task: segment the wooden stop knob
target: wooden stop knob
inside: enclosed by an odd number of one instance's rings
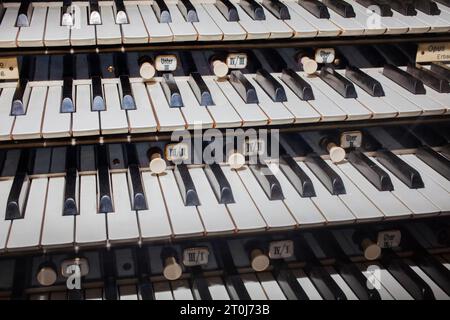
[[[55,268],[49,265],[45,265],[47,266],[42,266],[39,270],[36,276],[36,278],[39,284],[43,286],[50,286],[54,284],[56,282],[57,278],[57,274]]]
[[[182,268],[177,262],[175,257],[167,257],[165,260],[164,268],[163,273],[164,277],[169,280],[176,280],[180,278],[182,274]]]
[[[304,72],[309,75],[313,74],[317,71],[318,67],[317,62],[314,60],[306,56],[305,56],[301,58],[300,61],[303,67]]]
[[[229,70],[228,65],[224,62],[220,60],[215,60],[212,62],[212,66],[213,72],[217,77],[222,78],[226,76],[228,74]]]
[[[151,172],[156,173],[154,174],[159,174],[163,173],[166,169],[166,161],[163,159],[162,158],[160,153],[156,152],[150,155],[150,161],[149,165]]]
[[[330,158],[333,163],[338,163],[344,160],[346,155],[346,151],[342,148],[334,143],[329,143],[327,146],[327,150],[329,153]]]
[[[264,271],[268,268],[270,264],[270,260],[268,256],[263,253],[262,250],[258,249],[253,249],[255,250],[252,250],[250,255],[251,261],[251,265],[252,269],[258,272]]]
[[[381,249],[378,245],[378,244],[369,239],[364,239],[361,244],[362,250],[363,248],[364,256],[365,258],[370,261],[378,259],[381,255]]]
[[[245,165],[245,156],[240,153],[236,152],[232,152],[228,157],[228,163],[232,169],[239,169],[243,166]]]

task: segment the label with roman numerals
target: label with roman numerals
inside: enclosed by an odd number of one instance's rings
[[[244,150],[244,155],[247,156],[253,156],[260,155],[264,154],[265,146],[265,141],[261,139],[249,139],[245,141]]]
[[[320,48],[315,50],[315,61],[318,63],[324,63],[326,64],[333,63],[335,59],[335,50],[332,48]]]
[[[377,241],[377,245],[382,248],[394,248],[399,246],[401,241],[401,234],[400,230],[385,230],[387,231],[382,231],[378,233]]]
[[[0,57],[0,80],[15,80],[19,79],[19,74],[17,58],[15,57]]]
[[[168,161],[172,161],[173,162],[187,160],[189,159],[189,149],[187,144],[185,143],[175,143],[171,144],[167,144],[165,148],[165,156]]]
[[[294,249],[294,245],[292,240],[285,240],[283,241],[274,241],[269,244],[269,257],[272,259],[284,259],[289,258],[293,255]]]
[[[244,69],[247,65],[248,60],[247,55],[248,54],[242,53],[232,53],[228,55],[226,61],[227,66],[231,69]]]
[[[450,42],[439,42],[435,43],[419,43],[416,56],[416,62],[441,62],[450,61]]]
[[[177,67],[177,59],[175,55],[160,55],[156,57],[155,62],[155,67],[157,71],[175,71]]]
[[[362,139],[362,135],[361,131],[347,131],[349,132],[344,132],[341,134],[340,141],[340,146],[343,148],[357,148],[361,147]]]
[[[209,258],[209,249],[206,247],[194,247],[192,248],[188,248],[183,251],[183,264],[188,267],[190,267],[204,265],[208,264]]]

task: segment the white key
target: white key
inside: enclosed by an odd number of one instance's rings
[[[34,6],[30,23],[29,27],[21,27],[17,39],[17,45],[25,47],[42,47],[44,44],[44,38],[45,26],[47,11],[47,7]]]
[[[7,244],[7,249],[31,248],[35,248],[39,246],[39,244],[41,229],[44,212],[47,193],[47,186],[48,178],[37,178],[32,180],[29,188],[27,202],[23,219],[16,219],[12,221],[11,226],[10,233]]]
[[[434,282],[421,268],[409,261],[407,261],[407,263],[414,272],[428,284],[437,300],[450,300],[450,296],[447,295],[439,286],[439,285]]]
[[[347,193],[339,195],[339,197],[353,213],[358,220],[380,220],[384,218],[384,216],[382,213],[357,187],[346,175],[339,172],[338,165],[332,163],[331,160],[326,160],[327,164],[340,176],[344,184]]]
[[[62,13],[61,7],[49,7],[48,9],[45,30],[44,44],[47,46],[68,46],[70,43],[70,27],[61,25],[61,11]]]
[[[75,27],[71,28],[70,37],[70,44],[73,46],[80,46],[95,45],[97,41],[96,40],[96,30],[94,25],[89,25],[88,12],[88,7],[85,5],[77,4],[77,10],[75,13]]]
[[[213,128],[213,121],[206,107],[200,105],[190,86],[187,81],[179,79],[175,79],[177,84],[183,101],[183,107],[180,109],[186,121],[187,125],[187,129],[202,128]]]
[[[158,131],[173,131],[178,130],[185,129],[186,125],[185,121],[180,111],[180,108],[170,108],[166,98],[159,82],[156,82],[147,84],[147,88],[158,123]]]
[[[194,298],[192,294],[192,292],[189,286],[189,282],[185,280],[178,280],[171,282],[172,290],[172,292],[175,300],[194,300]]]
[[[298,282],[303,289],[310,300],[323,300],[320,294],[317,290],[314,285],[304,272],[302,269],[295,269],[293,270],[292,270],[294,275],[297,279]]]
[[[48,186],[47,205],[46,203],[41,240],[41,246],[55,246],[72,244],[74,241],[74,234],[75,216],[63,216],[63,204],[65,185],[65,177],[56,177],[54,178],[49,178]],[[79,206],[79,202],[77,198],[77,206]]]
[[[136,110],[127,110],[128,118],[130,126],[130,133],[152,132],[156,131],[157,124],[151,105],[146,88],[145,84],[141,83],[131,83],[132,90],[135,101],[136,106]]]
[[[60,113],[61,100],[62,96],[62,86],[49,86],[47,94],[47,100],[46,109],[41,132],[44,138],[50,138],[71,137],[71,125],[72,113]]]
[[[114,212],[107,213],[108,236],[109,242],[118,242],[126,240],[139,240],[139,230],[136,212],[131,209],[131,204],[130,195],[128,190],[128,182],[126,173],[113,173],[111,176],[111,183],[113,191],[114,207]]]
[[[11,220],[5,220],[4,217],[6,210],[7,203],[9,194],[13,183],[13,179],[9,179],[11,180],[0,181],[0,237],[0,250],[3,250],[5,248],[6,244],[11,223]]]
[[[219,277],[207,277],[206,280],[208,284],[208,288],[210,293],[213,300],[230,300],[227,290],[223,283],[222,279]]]
[[[418,10],[417,9],[417,14],[415,18],[426,25],[431,27],[429,32],[448,32],[450,29],[450,25],[448,21],[445,21],[438,16],[440,15],[436,15],[434,16],[428,15]]]
[[[7,7],[4,12],[3,17],[0,23],[0,47],[4,48],[11,47],[16,47],[16,39],[19,29],[16,25],[16,21],[18,14],[19,7]]]
[[[125,5],[128,18],[129,24],[121,24],[122,34],[122,40],[124,44],[143,43],[149,42],[149,35],[146,29],[139,10],[138,5]]]
[[[175,236],[184,236],[197,234],[201,234],[205,231],[195,206],[185,206],[175,179],[173,171],[169,170],[163,175],[159,175],[159,180],[163,193],[169,214],[169,217],[173,230]]]
[[[193,3],[194,8],[196,9],[197,15],[199,21],[192,23],[195,28],[197,32],[199,41],[207,41],[222,40],[223,36],[223,33],[213,20],[208,14],[202,5],[200,4]]]
[[[260,212],[267,224],[269,228],[291,228],[295,227],[297,223],[287,209],[282,200],[269,200],[269,199],[261,187],[248,166],[244,166],[242,170],[237,171],[239,176]]]
[[[389,293],[383,285],[373,276],[373,272],[369,271],[367,271],[367,267],[365,265],[357,264],[358,268],[360,269],[362,274],[366,277],[368,282],[366,283],[369,283],[373,284],[376,280],[377,284],[377,290],[380,295],[381,300],[394,300],[393,296]]]
[[[172,21],[169,25],[172,31],[173,35],[173,41],[196,41],[198,36],[197,32],[191,23],[186,22],[185,18],[181,13],[176,5],[167,3],[167,6],[169,10],[171,15]]]
[[[85,300],[101,300],[103,299],[103,295],[102,290],[101,288],[95,289],[86,289],[85,292]]]
[[[431,27],[427,25],[423,22],[418,19],[414,16],[405,16],[401,14],[394,10],[393,11],[393,17],[401,22],[405,24],[409,27],[409,29],[407,33],[425,33],[429,31]]]
[[[243,126],[257,126],[264,125],[268,124],[269,120],[262,110],[261,110],[257,104],[246,104],[244,101],[228,81],[222,81],[216,80],[216,82],[221,89],[223,93],[227,98],[236,111],[243,120]]]
[[[286,300],[286,298],[283,293],[277,282],[273,277],[271,273],[267,272],[257,273],[258,280],[259,278],[260,283],[264,290],[269,300]]]
[[[416,189],[410,189],[394,175],[389,171],[374,158],[371,158],[371,160],[380,166],[390,176],[394,189],[392,193],[400,200],[416,215],[430,214],[439,212],[439,209],[429,201]]]
[[[126,111],[121,109],[121,105],[120,101],[118,88],[116,84],[104,84],[104,95],[106,106],[106,111],[100,111],[100,120],[101,130],[102,134],[128,133],[128,124],[127,115]]]
[[[314,225],[321,224],[327,222],[320,212],[313,203],[310,198],[305,197],[301,197],[295,189],[281,170],[281,169],[277,170],[272,170],[272,171],[278,180],[283,191],[285,197],[284,202],[285,204],[300,226]]]
[[[253,20],[237,3],[233,3],[237,10],[239,17],[239,23],[243,29],[247,32],[247,40],[262,39],[268,39],[271,35],[270,31],[266,26],[266,24],[262,21]]]
[[[121,285],[123,286],[119,286],[120,301],[121,300],[138,300],[138,296],[136,286],[134,285]]]
[[[304,171],[310,178],[313,183],[314,189],[315,187],[316,197],[312,197],[311,199],[315,204],[327,221],[329,223],[351,222],[355,220],[355,217],[344,204],[338,196],[332,195],[330,193],[317,178],[314,174],[305,164],[301,162],[297,162]]]
[[[445,113],[450,113],[450,94],[448,93],[441,93],[435,90],[428,86],[424,85],[424,86],[426,90],[426,94],[430,99],[434,100],[440,104],[445,109]]]
[[[254,75],[250,75],[245,75],[247,79],[254,87],[259,101],[258,105],[264,112],[268,116],[269,120],[269,124],[274,125],[282,124],[293,123],[294,119],[292,113],[285,107],[283,103],[279,102],[274,102],[265,92],[254,79]]]
[[[386,218],[393,218],[401,216],[407,216],[411,215],[411,211],[401,202],[389,191],[380,191],[376,188],[355,168],[349,163],[342,163],[337,165],[341,172],[355,184],[370,201],[372,201],[379,210],[384,214]]]
[[[318,36],[329,36],[331,37],[340,35],[342,31],[340,28],[327,19],[319,19],[317,18],[302,7],[296,2],[292,1],[285,1],[284,3],[288,6],[289,10],[295,12],[299,15],[305,20],[307,21],[314,27],[318,30]]]
[[[142,172],[142,181],[147,202],[148,210],[137,211],[142,239],[153,239],[166,238],[171,237],[172,233],[167,211],[164,203],[164,199],[159,184],[157,176],[152,174],[149,172]]]
[[[200,200],[200,204],[197,208],[204,225],[207,233],[210,234],[225,232],[232,232],[235,228],[226,208],[225,205],[218,203],[217,199],[202,168],[191,168],[189,170]]]
[[[313,26],[305,19],[303,19],[298,13],[293,10],[289,10],[290,15],[290,19],[282,20],[282,21],[290,27],[294,32],[293,38],[312,38],[318,35],[318,30]],[[266,8],[264,12],[267,12]]]
[[[98,244],[105,243],[107,238],[106,235],[106,221],[105,214],[97,213],[97,190],[96,175],[84,175],[79,177],[80,182],[79,211],[79,215],[76,216],[75,242],[79,245],[86,244]]]
[[[153,287],[156,301],[157,300],[172,300],[174,299],[170,287],[169,282],[155,282],[157,283],[153,283]]]
[[[365,11],[364,10],[364,14],[363,14],[353,5],[354,3],[353,2],[351,3],[354,9],[355,14],[355,18],[346,18],[343,20],[350,20],[358,25],[363,27],[363,31],[364,35],[380,35],[385,33],[387,28],[381,23],[377,25],[378,24],[372,24],[368,23],[368,18]],[[343,29],[341,25],[338,24],[341,22],[342,17],[338,18],[338,20],[334,19],[334,16],[331,20],[336,24],[340,26],[342,30]],[[330,15],[333,10],[329,9],[330,13]]]
[[[331,9],[329,9],[330,19],[331,23],[332,22],[342,30],[342,31],[340,35],[343,36],[359,36],[364,34],[365,32],[365,26],[367,23],[364,24],[360,24],[359,21],[355,18],[345,18]]]
[[[266,228],[266,224],[245,188],[245,187],[240,180],[238,175],[235,170],[230,169],[228,166],[221,166],[225,176],[231,187],[235,203],[231,203],[226,205],[237,227],[238,231],[257,230],[263,230]]]
[[[47,87],[33,87],[32,89],[26,114],[25,115],[16,117],[16,120],[12,131],[12,135],[13,139],[29,139],[40,138],[41,124],[44,113],[46,100],[47,91]]]
[[[249,295],[252,300],[266,300],[268,299],[260,283],[255,274],[248,273],[250,274],[243,274],[242,273],[241,278],[247,291],[248,291]]]
[[[348,300],[358,300],[358,298],[344,280],[338,272],[331,266],[326,266],[325,269],[330,275],[331,277],[343,292]]]
[[[92,112],[91,109],[91,90],[90,85],[77,85],[75,90],[76,94],[75,104],[76,106],[76,112],[72,114],[72,132],[73,136],[91,136],[100,134],[99,115],[98,111]]]
[[[120,25],[116,24],[112,5],[101,5],[100,9],[102,20],[102,25],[96,25],[97,44],[101,45],[116,44],[122,44],[122,36],[121,32]]]
[[[11,132],[15,117],[10,115],[12,100],[15,92],[15,88],[2,88],[0,95],[0,140],[9,140]]]
[[[223,33],[223,40],[227,41],[234,40],[232,41],[241,40],[245,40],[247,37],[247,33],[241,26],[238,22],[228,22],[222,14],[213,3],[204,3],[203,6],[205,10],[211,18],[217,25]]]
[[[149,34],[149,42],[169,42],[173,41],[173,35],[171,29],[167,23],[159,23],[159,22],[150,4],[139,4],[139,9],[141,13],[142,19]]]
[[[265,15],[266,19],[263,22],[266,27],[270,32],[270,37],[271,39],[280,38],[289,38],[293,37],[294,33],[294,31],[282,20],[280,20],[274,16],[273,16],[271,12],[267,10],[264,6],[261,7],[263,8]]]

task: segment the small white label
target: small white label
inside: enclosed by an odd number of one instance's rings
[[[350,131],[348,132],[344,132],[341,134],[340,141],[340,146],[343,148],[357,148],[361,147],[362,141],[362,133],[359,131]]]
[[[437,43],[419,43],[416,56],[416,62],[436,62],[440,61],[444,62],[450,60],[450,42],[441,42]]]
[[[86,258],[76,258],[74,259],[64,260],[61,264],[61,274],[66,278],[72,275],[74,267],[72,266],[75,266],[79,268],[80,274],[82,276],[86,276],[89,272],[89,264]]]
[[[188,144],[184,143],[176,143],[174,144],[167,144],[165,148],[165,156],[168,161],[173,161],[188,160],[189,156]]]
[[[333,63],[335,59],[335,50],[332,48],[320,48],[315,50],[315,61],[318,63]]]
[[[19,75],[17,58],[15,57],[0,57],[0,80],[15,80],[19,79]]]
[[[242,53],[232,53],[228,55],[226,61],[227,66],[231,69],[244,69],[247,65],[248,60],[247,55],[248,54]]]
[[[382,231],[378,233],[377,241],[377,245],[381,248],[392,248],[397,247],[400,245],[401,239],[401,234],[400,230],[390,230],[386,231]]]
[[[287,240],[283,241],[274,241],[270,243],[269,248],[269,257],[272,259],[284,259],[289,258],[293,255],[294,249],[294,245],[292,240]]]
[[[265,141],[261,139],[250,139],[245,142],[244,149],[244,155],[247,156],[253,156],[262,155],[264,154],[265,146]]]
[[[175,71],[177,67],[177,59],[175,55],[160,55],[156,57],[155,62],[155,67],[157,71]]]
[[[190,267],[204,265],[208,264],[209,258],[209,251],[207,247],[194,247],[192,248],[188,248],[183,251],[183,264],[188,267]]]

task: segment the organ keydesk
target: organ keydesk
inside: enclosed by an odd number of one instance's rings
[[[450,4],[448,0],[141,0],[40,1],[0,0],[0,299],[77,300],[285,300],[401,300],[450,299],[450,60],[446,60],[450,26]],[[442,58],[426,61],[419,46],[442,51]]]

